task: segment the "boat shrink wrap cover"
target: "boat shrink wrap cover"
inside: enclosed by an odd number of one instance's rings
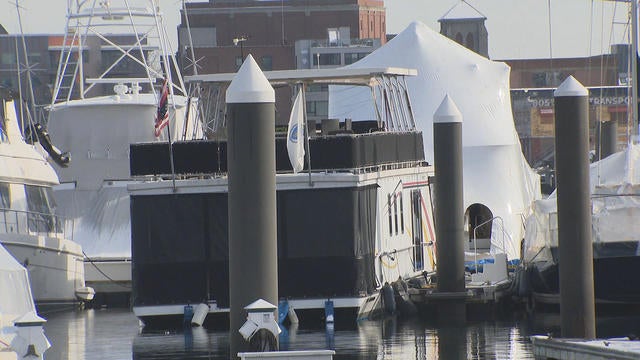
[[[474,204],[483,204],[489,208],[493,216],[500,216],[503,220],[506,234],[492,239],[492,252],[502,251],[502,239],[507,238],[509,243],[505,249],[509,259],[520,258],[520,242],[524,236],[523,216],[528,215],[531,202],[540,197],[540,178],[530,167],[522,153],[512,114],[509,84],[509,67],[504,63],[489,60],[436,32],[419,22],[414,22],[389,42],[361,60],[347,67],[356,68],[396,67],[417,69],[418,75],[406,78],[417,129],[424,134],[424,150],[426,162],[433,163],[433,115],[444,97],[449,94],[463,115],[462,126],[464,181],[463,185],[465,210]],[[351,118],[354,124],[359,121],[377,119],[370,89],[361,87],[330,86],[329,103],[329,118]]]

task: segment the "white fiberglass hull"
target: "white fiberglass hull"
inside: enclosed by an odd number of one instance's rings
[[[66,305],[75,304],[85,300],[91,300],[93,296],[93,291],[85,286],[83,254],[79,246],[70,240],[50,237],[18,234],[2,234],[2,244],[12,256],[28,270],[33,296],[36,304],[40,306],[53,305]]]

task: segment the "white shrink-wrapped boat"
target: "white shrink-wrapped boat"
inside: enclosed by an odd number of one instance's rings
[[[66,33],[59,47],[60,59],[52,104],[49,110],[47,128],[53,143],[62,150],[70,153],[71,161],[68,167],[55,165],[61,184],[54,190],[61,214],[72,219],[74,236],[89,257],[86,263],[87,282],[99,293],[130,293],[131,263],[129,197],[125,185],[129,180],[129,145],[137,142],[166,141],[170,133],[173,140],[200,139],[203,135],[197,113],[197,99],[188,97],[169,42],[157,1],[119,1],[95,1],[69,2]],[[167,127],[155,127],[155,119],[161,111],[167,111]]]

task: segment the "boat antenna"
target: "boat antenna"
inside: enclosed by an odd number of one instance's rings
[[[17,80],[18,88],[18,92],[20,96],[19,107],[21,127],[24,132],[24,107],[22,99],[22,91],[21,70],[19,58],[18,42],[17,38],[14,38],[15,42],[16,60]]]
[[[638,46],[638,0],[633,0],[631,3],[631,9],[632,27],[631,31],[632,35],[632,49],[631,62],[632,84],[632,112],[633,116],[632,121],[635,130],[634,135],[639,135],[638,131],[640,131],[638,120],[638,81],[637,83],[638,75],[637,68]]]
[[[198,75],[198,71],[197,66],[194,49],[191,31],[190,28],[189,16],[187,12],[186,0],[182,0],[182,5],[184,10],[184,14],[185,18],[188,37],[192,65],[193,67],[193,75]]]
[[[281,0],[281,30],[282,34],[281,45],[285,45],[285,27],[284,8],[284,0]]]
[[[553,74],[553,54],[552,47],[553,49],[552,34],[552,30],[551,9],[551,0],[547,0],[548,21],[549,39],[549,65],[552,72]]]
[[[29,63],[27,51],[25,38],[22,24],[20,6],[17,0],[15,0],[16,9],[19,28],[22,45],[22,49],[24,57],[25,65],[26,70],[27,88],[29,92],[30,100],[28,104],[29,109],[31,113],[35,115],[35,100],[32,83],[31,74],[32,70]],[[24,122],[22,115],[22,105],[21,108],[21,121]],[[19,63],[19,58],[16,50],[16,56]],[[20,71],[18,71],[18,79],[20,79]],[[18,65],[19,70],[19,64]],[[24,126],[23,129],[24,132]]]

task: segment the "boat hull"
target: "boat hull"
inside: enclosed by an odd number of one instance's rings
[[[601,247],[593,252],[596,254],[625,247],[629,250],[627,254],[618,254],[617,256],[595,257],[593,262],[594,272],[594,287],[596,303],[601,304],[613,303],[626,304],[640,304],[640,278],[628,274],[635,274],[640,267],[640,256],[635,255],[635,245],[632,250],[627,244],[615,244]],[[530,287],[534,296],[538,302],[549,303],[559,303],[559,268],[557,260],[546,262],[535,262],[527,265],[528,276]],[[557,248],[552,250],[552,253],[556,253]]]
[[[84,274],[84,261],[82,253],[78,245],[69,240],[40,236],[31,236],[15,234],[3,234],[2,239],[2,244],[12,256],[28,270],[34,299],[39,309],[44,308],[72,306],[92,299],[91,291],[86,288]]]
[[[161,329],[177,329],[190,325],[190,317],[185,317],[185,308],[188,304],[178,305],[144,306],[133,307],[134,314],[144,323],[146,330]],[[313,328],[327,325],[324,303],[328,300],[324,298],[317,299],[311,299],[289,300],[289,306],[294,309],[296,315],[300,320],[300,324],[305,328]],[[331,299],[333,303],[334,326],[338,328],[350,328],[356,325],[359,307],[364,303],[365,298],[343,298]],[[208,329],[223,330],[229,330],[229,309],[212,307],[205,319],[202,326]],[[282,322],[291,321],[289,317]],[[194,309],[196,304],[190,304]]]

